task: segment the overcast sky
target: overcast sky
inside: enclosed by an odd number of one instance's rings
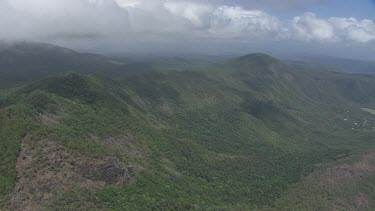
[[[324,54],[357,58],[375,59],[375,0],[0,0],[0,39],[9,41],[20,40],[26,40],[55,43],[76,49],[109,52],[143,52],[150,53],[161,52],[223,54],[237,54],[262,51],[267,53],[284,54],[306,53],[311,54]]]

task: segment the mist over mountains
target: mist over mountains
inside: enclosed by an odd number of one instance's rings
[[[1,87],[9,86],[16,81],[23,82],[39,78],[48,74],[71,71],[84,73],[107,72],[115,72],[130,71],[135,68],[146,70],[153,69],[153,66],[163,67],[167,69],[178,69],[185,65],[185,70],[195,66],[204,66],[227,60],[235,56],[227,55],[182,54],[175,56],[168,54],[114,54],[107,56],[91,53],[82,53],[69,49],[50,44],[31,42],[12,42],[1,44],[0,51]],[[312,69],[326,69],[329,71],[334,71],[361,74],[373,74],[375,71],[374,66],[374,62],[323,56],[299,56],[301,57],[288,56],[285,61],[306,66],[310,66]]]
[[[360,5],[354,2],[345,3],[335,2],[337,0],[323,1],[298,1],[289,0],[282,3],[273,0],[261,1],[210,1],[176,0],[56,0],[52,2],[47,0],[1,0],[0,5],[0,25],[2,29],[0,35],[0,40],[17,41],[24,40],[29,41],[46,42],[69,47],[74,49],[97,50],[104,52],[116,52],[124,50],[142,52],[167,52],[182,53],[191,52],[209,54],[220,52],[227,54],[235,53],[246,54],[246,49],[257,49],[254,51],[276,51],[300,53],[325,54],[332,56],[354,58],[363,57],[374,54],[375,28],[373,13],[374,3],[370,0],[363,0]],[[327,9],[331,11],[328,15],[323,13]]]

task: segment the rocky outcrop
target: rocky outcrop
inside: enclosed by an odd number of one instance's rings
[[[17,163],[17,181],[9,203],[7,207],[10,210],[40,210],[49,205],[57,193],[61,193],[68,192],[76,188],[83,189],[93,189],[102,188],[108,185],[125,185],[129,180],[129,172],[127,166],[116,157],[92,158],[84,155],[80,155],[71,153],[58,143],[50,140],[34,140],[26,136],[21,143],[21,147]]]

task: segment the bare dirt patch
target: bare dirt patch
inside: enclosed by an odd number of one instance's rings
[[[339,211],[346,210],[350,211],[363,210],[375,210],[375,204],[373,187],[375,186],[374,180],[375,172],[375,152],[368,152],[356,157],[349,157],[331,164],[330,167],[321,167],[286,192],[280,199],[278,203],[278,210],[335,210]]]
[[[333,206],[338,210],[372,210],[375,206],[373,202],[370,202],[368,195],[362,192],[357,192],[355,196],[351,197],[351,191],[346,190],[346,187],[351,186],[360,182],[370,176],[375,174],[375,151],[364,155],[357,161],[353,163],[347,163],[338,165],[328,169],[325,173],[320,185],[323,187],[329,187],[333,191],[337,193],[342,196],[332,201]]]
[[[354,163],[350,164],[342,164],[328,169],[325,173],[325,179],[324,181],[335,184],[339,185],[344,183],[350,180],[357,179],[373,174],[375,174],[375,152],[373,153],[369,153],[365,155],[358,161]]]
[[[365,210],[369,209],[369,200],[367,195],[362,193],[360,193],[356,198],[356,199],[355,203],[357,208],[361,210]]]
[[[129,179],[129,174],[128,169],[118,158],[108,157],[101,159],[95,159],[80,155],[70,153],[64,147],[53,141],[49,140],[34,140],[26,136],[21,143],[21,148],[16,166],[17,172],[17,181],[8,206],[8,210],[40,210],[48,205],[57,193],[67,192],[75,188],[86,189],[95,189],[114,184],[119,185],[123,185],[127,183]]]

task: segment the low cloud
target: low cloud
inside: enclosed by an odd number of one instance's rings
[[[89,38],[107,36],[111,33],[122,34],[127,33],[129,28],[127,12],[121,8],[115,3],[111,1],[89,0],[56,0],[52,1],[46,0],[0,0],[0,29],[1,27],[0,37],[4,39],[29,39],[68,38]]]
[[[327,1],[328,0],[229,0],[231,1],[225,0],[207,0],[203,1],[215,5],[229,5],[227,4],[238,6],[242,6],[245,8],[249,8],[270,9],[274,10],[275,9],[280,10],[295,8],[304,8],[310,5],[323,3]],[[191,1],[201,3],[202,1],[203,0],[189,0]],[[180,0],[176,0],[174,1],[178,1]]]
[[[276,17],[261,10],[252,10],[242,6],[224,5],[225,1],[208,1],[204,3],[200,1],[174,0],[43,0],[0,0],[0,39],[11,40],[36,40],[40,41],[71,40],[76,42],[80,40],[101,41],[105,40],[114,43],[135,43],[145,41],[150,42],[154,41],[159,43],[165,41],[183,39],[208,39],[238,41],[242,42],[259,40],[264,41],[294,41],[310,43],[337,43],[342,45],[361,44],[366,45],[375,41],[375,23],[371,20],[358,20],[352,17],[334,17],[327,19],[319,18],[315,13],[306,13],[288,20],[281,20]],[[289,0],[287,4],[294,5],[316,2],[316,0],[297,1]],[[275,4],[279,1],[266,0]]]
[[[210,21],[211,24],[209,29],[208,29],[213,37],[217,36],[223,38],[237,38],[245,39],[267,37],[271,38],[281,32],[283,27],[281,22],[275,17],[271,16],[264,12],[257,10],[246,10],[240,7],[221,6],[214,11]]]

